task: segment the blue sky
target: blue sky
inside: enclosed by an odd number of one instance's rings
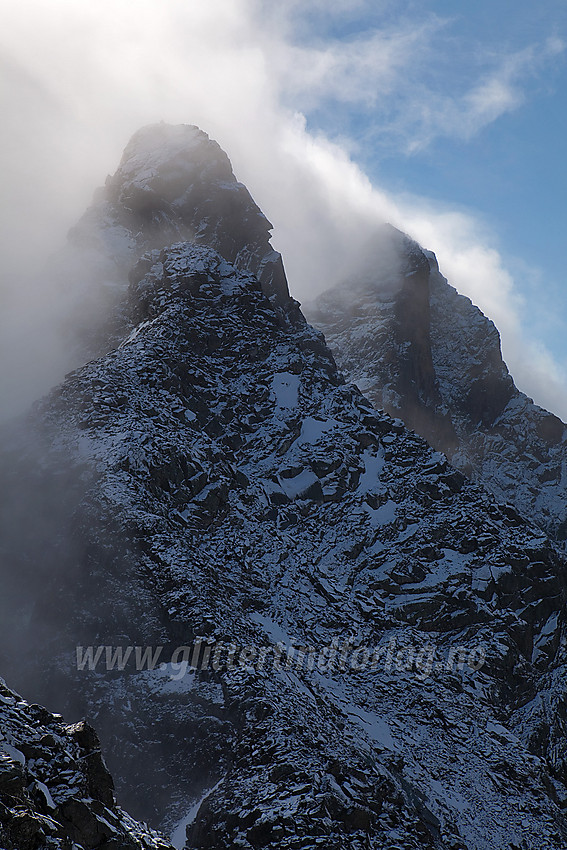
[[[567,362],[567,278],[565,258],[567,218],[567,166],[566,162],[567,116],[567,4],[562,0],[548,0],[544,3],[503,0],[464,2],[441,0],[434,2],[359,3],[343,9],[318,7],[296,19],[296,41],[302,45],[364,43],[377,31],[389,33],[391,39],[423,29],[423,37],[415,42],[416,63],[404,68],[405,80],[395,81],[391,88],[359,102],[329,96],[305,111],[308,129],[340,140],[374,183],[396,195],[417,195],[471,214],[486,223],[524,301],[523,320],[529,330],[543,339],[562,365]],[[494,106],[469,122],[457,105],[474,90],[489,80],[496,88]],[[420,113],[426,106],[433,114]]]

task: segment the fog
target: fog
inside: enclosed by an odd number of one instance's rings
[[[527,338],[522,325],[523,306],[499,253],[496,237],[471,215],[416,197],[395,197],[372,185],[351,157],[351,143],[332,141],[309,130],[302,111],[327,103],[357,100],[370,107],[382,93],[395,94],[411,63],[425,58],[432,19],[370,33],[353,45],[321,40],[312,47],[294,33],[302,16],[301,4],[289,0],[275,7],[257,0],[95,0],[30,0],[22,5],[0,0],[3,25],[0,37],[3,178],[1,229],[2,268],[0,334],[0,388],[3,415],[15,413],[44,391],[75,364],[66,340],[61,338],[57,320],[66,308],[45,270],[46,258],[64,242],[66,231],[82,215],[94,191],[117,166],[128,137],[142,125],[159,121],[198,124],[227,151],[236,173],[274,225],[273,245],[283,253],[292,294],[305,301],[345,276],[345,270],[359,260],[360,248],[377,222],[390,221],[437,254],[442,272],[494,320],[502,333],[504,354],[518,385],[540,403],[567,419],[566,375],[539,341]],[[484,83],[482,111],[472,94],[469,122],[493,120],[515,100],[498,89],[498,104],[486,104],[486,93],[495,90]],[[345,15],[354,4],[324,3],[327,15]]]

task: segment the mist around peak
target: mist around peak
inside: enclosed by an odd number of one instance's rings
[[[448,204],[386,191],[371,183],[354,161],[357,151],[354,141],[312,130],[308,108],[332,104],[375,104],[393,102],[405,128],[413,116],[427,121],[422,141],[431,138],[431,120],[445,133],[455,117],[458,131],[498,118],[501,108],[476,111],[491,96],[515,86],[509,75],[532,67],[536,47],[513,56],[496,75],[480,81],[468,100],[422,114],[422,104],[446,102],[416,95],[431,58],[431,43],[440,38],[440,24],[425,11],[413,25],[396,14],[391,27],[379,25],[345,44],[326,36],[322,44],[298,44],[296,28],[312,18],[326,25],[356,16],[366,4],[318,6],[307,15],[294,3],[276,9],[259,2],[215,0],[206,4],[177,0],[139,5],[135,16],[128,1],[71,4],[65,0],[6,7],[0,56],[6,82],[2,90],[2,109],[8,131],[3,140],[4,183],[0,230],[2,260],[1,379],[3,410],[18,410],[60,377],[73,358],[56,325],[68,311],[68,303],[46,279],[45,264],[90,203],[93,190],[114,170],[126,143],[139,128],[158,123],[198,125],[228,153],[238,176],[274,226],[274,248],[282,253],[293,297],[308,301],[343,278],[378,225],[388,221],[437,254],[443,273],[460,292],[469,296],[500,327],[506,359],[520,387],[557,414],[567,417],[564,367],[527,331],[525,309],[498,245],[498,235],[473,214]],[[550,62],[563,50],[559,38],[542,44],[538,54]],[[62,281],[69,299],[78,284],[72,279]],[[522,99],[511,95],[502,103],[517,106]],[[111,269],[103,268],[100,277],[112,277]]]

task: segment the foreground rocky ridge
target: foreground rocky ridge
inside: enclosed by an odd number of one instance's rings
[[[516,388],[501,355],[499,333],[493,324],[466,297],[459,295],[440,273],[435,256],[390,227],[377,240],[379,248],[364,271],[353,270],[351,279],[304,307],[308,319],[323,331],[343,373],[360,387],[375,405],[399,417],[450,458],[453,465],[489,489],[500,502],[508,502],[529,520],[534,521],[562,546],[567,539],[567,427],[558,417],[540,407]],[[398,257],[398,262],[384,261],[384,240]]]
[[[269,285],[204,244],[185,241],[145,254],[129,276],[127,336],[103,357],[74,372],[9,435],[1,459],[5,593],[1,625],[2,669],[19,686],[72,718],[86,716],[97,726],[121,799],[133,813],[172,831],[190,847],[346,848],[562,848],[566,845],[565,563],[544,534],[474,485],[400,421],[374,409],[354,386],[345,384],[321,335],[298,318],[295,301],[274,298]],[[236,645],[238,660],[184,671],[170,661],[179,645],[192,648],[199,638],[212,649]],[[105,647],[163,647],[156,665],[105,664]],[[77,668],[77,647],[103,647],[102,662]],[[339,659],[320,664],[333,646]],[[272,660],[258,665],[260,650]]]
[[[100,744],[94,730],[84,722],[68,725],[39,705],[29,705],[0,681],[0,842],[3,850],[36,850],[40,848],[119,850],[167,850],[171,847],[155,833],[136,822],[116,806],[113,782],[100,752]]]

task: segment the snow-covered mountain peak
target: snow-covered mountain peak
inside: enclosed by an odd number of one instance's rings
[[[236,179],[228,157],[216,142],[196,126],[159,123],[141,128],[127,145],[117,170],[96,193],[92,204],[70,233],[67,247],[55,260],[51,273],[53,279],[62,282],[63,324],[75,332],[69,347],[76,350],[68,369],[107,351],[131,331],[124,308],[130,269],[144,253],[183,241],[211,247],[238,269],[256,275],[266,296],[275,304],[284,323],[304,322],[290,295],[281,256],[270,244],[271,224],[252,198],[247,188]]]
[[[565,561],[542,532],[455,470],[441,454],[345,382],[321,333],[308,326],[288,292],[280,256],[269,245],[269,225],[219,148],[196,128],[156,126],[136,134],[119,167],[73,233],[77,263],[92,291],[113,290],[116,327],[101,355],[77,368],[14,429],[4,430],[0,466],[0,547],[3,563],[0,603],[0,668],[16,686],[74,721],[86,716],[97,727],[121,805],[167,831],[176,847],[255,850],[363,850],[565,849],[567,838]],[[491,457],[507,447],[495,407],[510,387],[482,318],[430,269],[427,256],[408,236],[385,227],[364,253],[369,292],[352,287],[345,303],[330,293],[320,311],[339,340],[390,409],[433,429],[442,421],[453,441],[477,427],[479,409],[490,423],[481,435]],[[20,803],[54,820],[44,788],[57,806],[59,785],[74,795],[71,813],[89,818],[90,837],[77,832],[75,844],[87,850],[135,850],[119,810],[73,768],[86,762],[77,747],[65,758],[69,734],[47,716],[11,707],[16,697],[0,689],[0,809],[0,844],[8,850],[29,850],[12,828]],[[558,502],[559,455],[538,461],[541,445],[528,434],[534,474]],[[46,770],[22,764],[18,752],[46,732],[54,737]],[[136,828],[135,841],[160,846],[150,832]],[[1,747],[9,723],[11,740]]]
[[[237,192],[245,188],[237,183],[228,157],[216,142],[194,125],[170,125],[162,123],[147,126],[136,132],[127,145],[116,173],[106,181],[108,193],[113,201],[136,213],[154,215],[160,211],[172,212],[176,207],[183,216],[183,208],[189,199],[195,183],[205,184],[222,183],[226,191],[233,190]],[[266,224],[265,216],[257,209],[257,215]]]

